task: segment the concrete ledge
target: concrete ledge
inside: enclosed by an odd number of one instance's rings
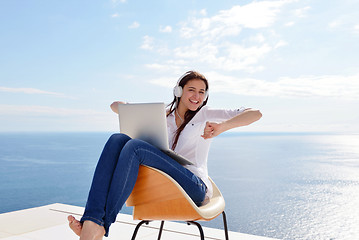
[[[83,215],[84,208],[75,206],[57,203],[40,207],[0,214],[0,239],[5,240],[61,240],[65,239],[70,240],[76,240],[80,239],[68,228],[67,217],[70,213],[79,219]],[[183,239],[190,240],[199,240],[198,228],[184,223],[170,222],[165,222],[163,233],[161,239],[166,240],[166,239],[175,240]],[[111,227],[109,237],[103,240],[131,239],[131,237],[135,227],[139,221],[133,221],[131,215],[119,214],[115,222]],[[147,225],[143,225],[139,231],[136,239],[141,240],[149,240],[157,239],[157,236],[160,223],[158,220]],[[204,227],[203,228],[206,240],[215,240],[224,239],[224,230]],[[229,236],[231,240],[270,240],[271,238],[262,237],[234,232],[229,232]]]

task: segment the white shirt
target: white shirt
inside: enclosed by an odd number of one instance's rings
[[[206,197],[212,198],[213,193],[213,189],[208,177],[207,161],[209,149],[213,138],[204,140],[201,136],[202,135],[207,121],[216,122],[221,122],[229,119],[237,115],[245,110],[243,107],[239,109],[233,110],[211,109],[206,106],[204,106],[191,120],[186,126],[181,133],[174,151],[186,158],[194,164],[183,166],[202,179],[202,181],[207,185],[207,192]],[[167,123],[169,142],[170,147],[173,145],[175,133],[177,129],[174,112],[172,112],[167,118]]]

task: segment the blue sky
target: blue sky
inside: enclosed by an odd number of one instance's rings
[[[188,70],[198,70],[208,78],[210,83],[210,106],[224,108],[252,107],[262,110],[263,119],[240,131],[323,131],[359,133],[359,55],[359,2],[355,0],[327,1],[302,0],[244,1],[225,0],[221,1],[174,0],[142,1],[129,0],[59,1],[40,1],[0,0],[0,131],[118,131],[118,120],[108,107],[115,99],[132,102],[171,101],[173,88],[179,76]]]

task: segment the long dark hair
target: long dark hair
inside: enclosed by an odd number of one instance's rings
[[[172,146],[172,150],[174,150],[177,144],[180,135],[183,130],[188,123],[196,114],[201,108],[207,104],[208,98],[208,94],[207,97],[203,102],[203,103],[198,109],[194,111],[188,110],[185,114],[183,123],[180,125],[176,131],[173,144]],[[182,90],[187,83],[187,82],[194,79],[201,79],[199,80],[205,81],[204,82],[206,86],[206,92],[208,92],[209,88],[208,81],[204,76],[198,72],[194,71],[187,71],[179,81],[178,86],[182,86]],[[176,110],[180,101],[180,97],[178,97],[174,96],[174,98],[172,102],[168,105],[169,109],[167,113],[167,117],[173,112]]]

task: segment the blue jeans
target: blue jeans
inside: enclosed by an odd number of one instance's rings
[[[205,197],[206,187],[201,179],[155,147],[143,141],[136,139],[132,139],[126,135],[122,134],[113,134],[106,143],[97,165],[90,190],[84,214],[80,221],[83,222],[87,220],[94,222],[105,228],[106,232],[105,236],[108,236],[109,228],[112,223],[115,222],[117,215],[132,191],[137,178],[139,166],[144,165],[156,168],[168,174],[176,181],[177,181],[198,206],[201,204]]]

